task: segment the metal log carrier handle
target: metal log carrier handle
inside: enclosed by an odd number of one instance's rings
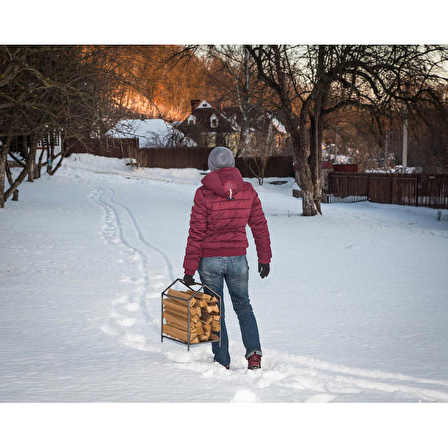
[[[174,298],[180,300],[185,300],[187,303],[199,293],[211,295],[203,290],[207,289],[214,297],[218,298],[220,317],[219,324],[220,322],[219,339],[216,341],[206,341],[200,342],[194,345],[213,342],[219,342],[219,346],[221,347],[221,305],[222,297],[206,285],[196,282],[193,284],[200,287],[200,288],[196,290],[191,287],[192,286],[186,284],[183,279],[178,278],[170,284],[161,294],[161,341],[162,343],[164,338],[170,339],[176,342],[183,343],[182,341],[173,338],[163,334],[163,308],[164,304],[163,301],[165,296],[169,298]],[[178,297],[173,297],[167,294],[167,291],[173,287],[177,282],[182,283],[186,288],[195,293],[188,299],[181,299]],[[190,326],[191,322],[190,321],[191,317],[189,312],[187,312],[187,341],[186,343],[188,351],[190,350]]]

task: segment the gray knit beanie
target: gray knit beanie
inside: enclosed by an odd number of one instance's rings
[[[210,171],[214,171],[218,169],[231,167],[235,167],[235,160],[233,154],[229,148],[221,146],[216,147],[210,152],[208,160],[208,166]]]

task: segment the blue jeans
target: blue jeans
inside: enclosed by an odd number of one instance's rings
[[[223,365],[230,365],[229,345],[228,336],[225,323],[225,312],[223,292],[224,279],[229,291],[234,310],[238,317],[243,343],[245,347],[247,360],[254,353],[262,355],[257,323],[248,295],[248,284],[249,268],[246,256],[235,256],[231,257],[212,257],[202,258],[200,262],[198,271],[200,276],[201,282],[221,296],[221,348],[218,342],[212,342],[212,350],[214,354],[214,360]]]

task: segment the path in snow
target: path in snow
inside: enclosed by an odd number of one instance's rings
[[[166,274],[156,273],[156,266],[149,266],[145,248],[155,251],[163,256],[163,260],[167,259],[165,254],[152,246],[144,240],[140,229],[132,213],[127,206],[117,203],[114,199],[115,193],[113,189],[96,186],[89,198],[101,207],[104,213],[101,231],[101,236],[106,243],[116,245],[120,250],[122,256],[120,262],[134,265],[135,277],[124,276],[121,281],[129,284],[131,291],[129,295],[116,299],[111,303],[112,307],[111,315],[106,324],[101,327],[103,331],[112,336],[119,336],[128,345],[148,351],[160,352],[160,347],[155,347],[147,343],[146,335],[135,333],[132,328],[137,322],[135,312],[140,311],[146,327],[146,333],[150,327],[152,332],[156,332],[161,320],[156,317],[155,309],[147,310],[147,299],[154,299],[159,296],[158,291],[163,285],[160,279],[165,278]],[[115,205],[120,206],[128,212],[130,220],[125,221]],[[172,269],[168,262],[167,267],[171,272],[167,275],[171,275]],[[154,303],[156,300],[149,300],[148,303]],[[131,229],[124,231],[124,227]]]
[[[259,371],[247,371],[246,364],[242,356],[232,363],[232,370],[226,371],[211,361],[209,344],[193,347],[188,353],[184,345],[173,343],[160,343],[160,292],[174,280],[173,267],[168,255],[153,242],[148,242],[132,209],[118,201],[114,188],[95,185],[89,199],[102,208],[104,213],[101,234],[105,243],[115,245],[121,254],[121,262],[135,266],[135,276],[122,278],[129,286],[130,294],[111,301],[111,313],[101,330],[126,345],[145,352],[161,353],[177,368],[196,372],[205,378],[218,377],[223,386],[227,383],[234,386],[237,381],[241,386],[233,401],[260,401],[260,393],[265,390],[273,389],[267,394],[280,400],[292,391],[304,393],[307,402],[327,402],[335,400],[357,401],[355,397],[360,394],[374,401],[377,393],[390,395],[391,401],[436,401],[448,402],[448,382],[428,380],[374,370],[365,370],[338,365],[306,357],[293,355],[264,348],[263,369]],[[394,226],[359,213],[355,217],[380,226]],[[239,344],[231,339],[231,346]],[[137,317],[138,310],[143,319]]]

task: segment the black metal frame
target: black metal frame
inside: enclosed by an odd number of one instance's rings
[[[204,341],[193,344],[190,343],[190,314],[191,313],[187,312],[187,342],[182,341],[169,336],[163,333],[163,314],[164,298],[173,298],[178,300],[182,300],[186,302],[190,303],[191,299],[195,297],[198,293],[205,293],[204,290],[206,287],[218,299],[220,314],[219,323],[221,327],[221,305],[222,297],[206,285],[198,283],[193,284],[201,287],[195,291],[191,286],[186,284],[183,279],[178,278],[167,287],[161,294],[161,341],[162,343],[164,338],[183,344],[187,346],[188,352],[190,349],[190,345],[197,345],[209,343],[214,342],[219,342],[219,346],[221,346],[221,329],[220,327],[219,333],[219,339],[214,341]],[[177,282],[181,283],[190,290],[195,293],[189,298],[185,299],[169,295],[167,291],[174,286]]]

